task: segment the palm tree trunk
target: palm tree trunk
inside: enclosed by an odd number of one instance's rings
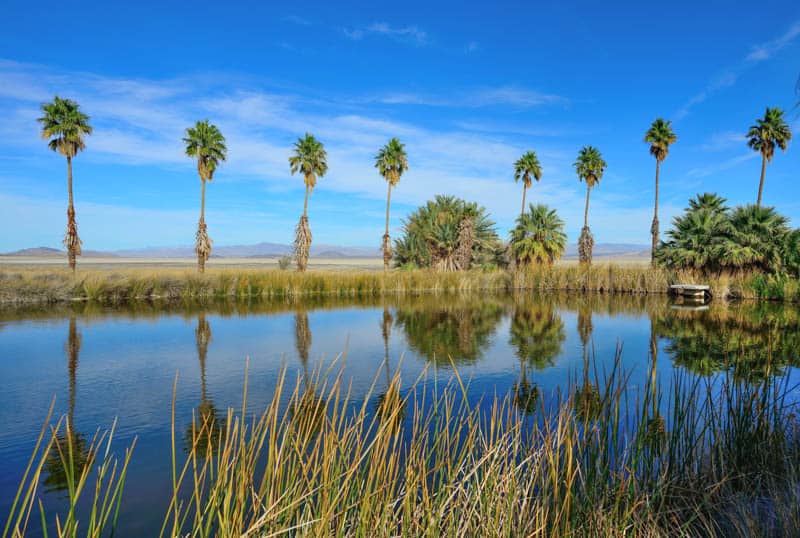
[[[527,186],[523,184],[523,194],[522,201],[521,216],[523,216],[525,212],[526,194]]]
[[[307,210],[309,193],[309,189],[308,185],[306,185],[304,203],[303,216],[307,218]]]
[[[654,212],[654,216],[651,227],[652,240],[651,255],[651,265],[655,265],[655,252],[658,246],[659,232],[658,207],[659,191],[660,159],[656,159],[655,193]]]
[[[584,228],[588,227],[588,212],[589,208],[590,192],[591,187],[587,184],[587,190],[585,203],[584,224]]]
[[[76,267],[76,257],[78,253],[79,240],[77,232],[77,225],[75,217],[74,201],[73,196],[73,178],[71,157],[67,155],[68,185],[68,198],[67,221],[67,230],[65,242],[67,248],[69,268],[75,273]]]
[[[762,196],[765,178],[766,164],[766,156],[762,155],[762,163],[760,179],[758,194],[757,201],[757,206],[759,207],[761,206]]]
[[[388,187],[386,211],[385,232],[383,239],[384,268],[384,271],[388,271],[389,267],[389,262],[391,259],[391,249],[389,231],[390,208],[391,192],[392,183],[388,181]]]
[[[200,222],[204,224],[204,212],[205,202],[206,184],[205,180],[201,179],[201,205]]]

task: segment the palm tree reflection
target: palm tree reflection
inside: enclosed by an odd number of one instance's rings
[[[308,438],[312,437],[321,431],[325,420],[327,409],[327,400],[317,394],[315,379],[308,371],[309,353],[312,339],[307,312],[301,308],[295,315],[295,341],[297,353],[303,370],[303,393],[294,395],[289,406],[290,417],[297,431]]]
[[[207,386],[206,365],[209,345],[212,339],[212,331],[209,322],[206,318],[205,313],[199,313],[195,333],[196,350],[200,369],[201,391],[200,404],[197,411],[197,417],[187,429],[184,436],[184,445],[187,452],[191,451],[193,447],[197,455],[203,458],[213,455],[224,439],[226,428],[226,420],[215,406],[208,394]]]
[[[562,320],[550,302],[520,300],[516,302],[510,330],[510,343],[515,349],[515,353],[520,362],[520,378],[513,388],[513,401],[516,407],[526,414],[534,413],[541,393],[536,383],[527,379],[528,366],[538,370],[551,366],[561,351],[562,344],[566,337]]]
[[[401,387],[399,374],[391,375],[391,371],[389,357],[389,343],[393,318],[391,313],[385,304],[381,324],[381,332],[384,344],[384,361],[386,380],[386,390],[378,395],[376,406],[376,412],[379,418],[386,424],[392,432],[396,432],[405,417],[405,401],[402,397],[400,391]]]
[[[87,462],[89,456],[88,451],[88,446],[85,436],[74,429],[74,420],[76,400],[76,377],[82,341],[82,336],[78,329],[75,314],[69,318],[68,338],[65,347],[68,365],[69,388],[68,411],[64,430],[59,430],[56,434],[56,446],[49,452],[45,465],[46,476],[44,480],[45,491],[67,491],[69,479],[67,473],[68,469],[75,474],[79,474]]]
[[[588,345],[591,341],[593,333],[592,306],[584,300],[578,307],[577,327],[582,347],[583,371],[582,383],[575,395],[574,405],[577,418],[585,423],[595,420],[599,416],[601,409],[601,399],[598,387],[590,381]]]

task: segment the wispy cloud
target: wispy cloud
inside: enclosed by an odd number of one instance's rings
[[[473,41],[471,41],[465,45],[464,50],[467,54],[472,53],[482,50],[480,46],[477,42]]]
[[[566,105],[570,102],[567,97],[511,86],[501,86],[490,88],[480,88],[463,91],[457,90],[445,95],[409,92],[398,92],[368,97],[366,101],[392,105],[416,105],[440,107],[475,108],[506,106],[517,108],[529,108],[548,105]]]
[[[746,138],[742,132],[730,131],[714,133],[707,141],[700,146],[701,150],[715,152],[730,149],[734,147],[743,147]]]
[[[800,36],[800,21],[796,21],[784,34],[769,42],[753,46],[751,50],[737,66],[724,71],[710,80],[704,89],[689,99],[674,115],[674,119],[679,120],[685,118],[695,106],[706,101],[712,95],[721,90],[734,85],[744,72],[761,62],[768,60],[778,52],[790,44]]]
[[[792,25],[788,31],[779,37],[769,42],[754,46],[751,51],[746,57],[746,61],[755,63],[770,59],[773,55],[791,43],[800,35],[800,20]]]
[[[411,43],[420,46],[424,45],[428,43],[428,37],[427,33],[416,26],[395,27],[385,22],[376,22],[366,27],[351,29],[344,29],[342,33],[352,40],[357,41],[361,40],[367,36],[374,35],[388,37],[400,41]]]
[[[308,26],[312,24],[311,20],[295,15],[287,15],[282,18],[283,21],[294,24],[304,26]]]
[[[759,154],[755,152],[750,152],[733,158],[710,165],[691,169],[687,174],[689,177],[698,178],[702,178],[712,176],[723,171],[735,168],[742,163],[756,158]]]

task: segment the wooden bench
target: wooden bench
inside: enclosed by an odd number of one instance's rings
[[[711,296],[710,286],[704,285],[678,284],[670,286],[669,290],[671,294],[678,295],[689,298],[700,299],[704,299]]]

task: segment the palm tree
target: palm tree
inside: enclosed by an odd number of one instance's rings
[[[527,189],[531,187],[532,183],[531,177],[538,182],[542,176],[541,166],[535,151],[528,151],[519,158],[515,163],[514,178],[516,182],[522,181],[523,185],[523,193],[521,215],[525,212],[526,193]]]
[[[671,128],[671,121],[666,121],[661,118],[657,118],[652,124],[650,128],[645,134],[644,141],[650,144],[650,153],[656,160],[655,191],[654,216],[651,227],[652,242],[651,257],[651,263],[655,264],[655,251],[658,247],[659,235],[658,205],[660,164],[667,157],[670,145],[676,142],[677,137]]]
[[[226,160],[227,150],[224,137],[217,127],[208,120],[196,122],[195,126],[186,129],[183,141],[186,145],[185,152],[187,156],[197,160],[197,169],[201,182],[201,209],[197,232],[195,249],[198,259],[198,271],[203,274],[205,265],[211,253],[212,241],[208,235],[207,228],[204,218],[206,181],[211,181],[216,170],[220,163]]]
[[[772,160],[776,146],[785,152],[792,137],[790,126],[784,121],[782,109],[767,107],[764,119],[757,119],[755,125],[751,126],[746,135],[748,139],[748,146],[752,149],[761,153],[762,163],[758,194],[756,205],[760,207],[761,203],[766,169],[766,164]]]
[[[328,170],[327,159],[327,154],[322,143],[317,140],[310,134],[306,133],[305,137],[298,140],[294,145],[294,154],[289,157],[290,171],[292,175],[298,172],[302,173],[305,186],[305,196],[303,213],[296,229],[295,248],[296,259],[298,270],[302,272],[306,270],[312,238],[307,216],[307,210],[309,193],[313,191],[318,177],[323,177]]]
[[[64,156],[67,161],[68,206],[67,213],[67,229],[63,243],[67,249],[69,266],[74,273],[76,266],[76,257],[81,254],[81,241],[78,235],[73,200],[73,188],[72,159],[85,148],[84,135],[92,134],[92,128],[89,124],[90,117],[80,111],[78,103],[55,96],[52,102],[41,104],[43,116],[37,119],[42,128],[41,137],[48,140],[48,146],[52,151],[57,152]]]
[[[580,151],[577,159],[574,164],[579,180],[585,182],[587,186],[584,219],[584,225],[582,229],[579,241],[579,259],[582,264],[591,264],[592,252],[594,241],[588,223],[588,214],[590,194],[591,188],[598,184],[602,177],[607,164],[603,159],[599,150],[592,146],[585,146]]]
[[[391,242],[389,232],[389,224],[391,191],[392,187],[396,186],[402,175],[408,168],[407,156],[404,145],[397,138],[393,138],[382,148],[381,148],[375,158],[375,166],[387,182],[388,186],[386,213],[386,221],[385,232],[383,236],[382,246],[384,263],[384,270],[387,271],[392,257],[392,253]]]
[[[521,215],[517,220],[517,225],[511,232],[511,242],[510,246],[517,265],[527,265],[533,263],[552,265],[564,252],[566,248],[567,237],[563,230],[564,222],[558,216],[555,210],[541,203],[535,206],[531,204],[528,212]]]
[[[470,269],[474,265],[481,265],[493,263],[501,250],[501,243],[495,229],[495,224],[489,219],[485,209],[474,202],[468,202],[452,196],[437,195],[433,201],[429,201],[409,215],[403,223],[403,235],[395,241],[395,260],[401,266],[429,267],[439,271],[454,271]]]

